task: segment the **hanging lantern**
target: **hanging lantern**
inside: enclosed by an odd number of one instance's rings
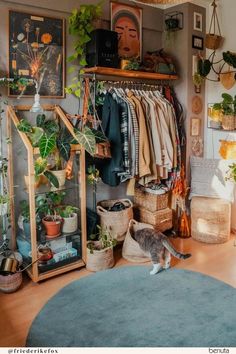
[[[209,32],[206,36],[205,44],[206,48],[214,50],[218,49],[221,46],[223,38],[221,35],[221,32],[219,24],[219,20],[218,20],[216,0],[214,0],[211,5],[213,8],[212,15],[210,23]]]

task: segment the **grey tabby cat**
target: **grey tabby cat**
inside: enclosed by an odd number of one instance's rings
[[[134,232],[134,230],[130,229],[132,237],[138,242],[141,249],[146,252],[150,252],[151,259],[153,263],[153,268],[150,274],[153,275],[157,273],[162,267],[160,262],[163,257],[164,263],[163,269],[167,269],[170,267],[171,255],[179,259],[186,259],[192,256],[189,254],[182,254],[174,249],[174,248],[169,241],[167,236],[160,232],[150,228],[145,228]]]

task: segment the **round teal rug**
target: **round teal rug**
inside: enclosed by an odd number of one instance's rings
[[[28,335],[26,346],[31,347],[185,347],[236,347],[236,293],[234,288],[222,282],[199,273],[178,269],[170,269],[153,276],[148,275],[151,267],[143,266],[128,266],[100,272],[73,282],[65,287],[50,299],[34,320]]]

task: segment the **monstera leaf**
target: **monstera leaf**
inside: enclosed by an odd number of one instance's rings
[[[55,149],[56,145],[56,138],[54,134],[53,134],[49,136],[45,134],[44,134],[40,140],[39,142],[39,146],[40,154],[42,158],[45,158]]]
[[[74,130],[78,143],[81,144],[90,155],[94,155],[96,150],[96,140],[94,134],[90,128],[85,126],[82,131],[81,131],[77,129]]]
[[[198,64],[198,72],[202,77],[206,77],[210,72],[212,65],[212,63],[207,59],[199,59]]]

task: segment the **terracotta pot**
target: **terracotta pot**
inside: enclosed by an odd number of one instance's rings
[[[42,219],[42,222],[46,230],[46,236],[47,238],[51,238],[59,236],[61,233],[61,227],[63,219],[59,218],[55,220],[50,216],[47,216]]]
[[[67,218],[64,217],[63,220],[62,232],[65,233],[72,233],[76,231],[78,227],[78,217],[76,213],[72,213],[72,216]]]

